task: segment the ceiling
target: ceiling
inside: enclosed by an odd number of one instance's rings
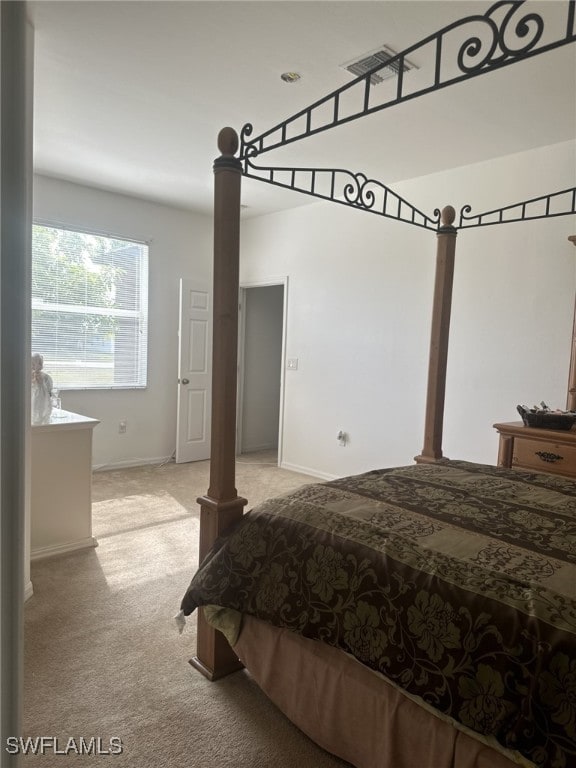
[[[38,1],[29,3],[29,16],[35,28],[35,119],[34,144],[35,172],[206,213],[212,210],[212,162],[217,155],[216,138],[220,129],[229,124],[239,131],[247,121],[254,125],[255,136],[352,79],[340,66],[385,43],[398,52],[461,17],[485,12],[492,4],[473,0],[294,0],[229,0]],[[344,168],[390,183],[576,137],[576,45],[571,45],[411,101],[283,149],[271,163]],[[243,183],[244,215],[254,215],[310,202],[312,198],[279,190],[247,178]],[[566,0],[528,2],[553,20],[566,18]],[[430,63],[422,53],[411,58],[419,68],[405,77],[424,78]],[[287,84],[279,76],[286,71],[297,71],[302,77],[297,83]]]

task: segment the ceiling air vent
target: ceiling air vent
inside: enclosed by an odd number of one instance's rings
[[[356,77],[364,75],[373,69],[391,60],[396,56],[396,52],[387,46],[383,45],[378,48],[370,52],[364,54],[347,63],[340,66]],[[370,76],[372,86],[397,76],[400,68],[398,60],[384,67]],[[406,72],[416,68],[416,66],[404,58],[403,67],[403,71]]]

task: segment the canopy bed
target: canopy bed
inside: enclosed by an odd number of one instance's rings
[[[212,443],[209,491],[201,498],[200,567],[181,604],[184,616],[199,607],[197,653],[191,663],[212,681],[245,665],[273,701],[319,744],[360,768],[505,768],[511,764],[576,767],[576,483],[562,476],[446,460],[441,449],[453,271],[458,230],[576,213],[576,186],[477,215],[464,205],[458,214],[450,205],[428,216],[380,182],[340,169],[263,167],[257,159],[269,151],[410,99],[521,61],[576,41],[575,2],[566,2],[564,28],[551,40],[542,17],[520,2],[503,1],[491,6],[484,15],[460,19],[255,138],[250,124],[238,135],[227,127],[217,137],[221,156],[215,160]],[[355,477],[313,484],[281,498],[269,500],[247,514],[235,487],[237,316],[241,179],[242,175],[436,232],[437,254],[423,448],[413,466],[375,470]],[[434,81],[421,90],[404,91],[403,61],[425,46],[434,51]],[[371,86],[371,74],[392,64],[398,72],[394,97],[376,101]],[[357,112],[342,111],[342,102],[352,89],[363,94]],[[464,36],[448,66],[445,61],[453,32]],[[576,391],[576,367],[572,365],[569,393]]]

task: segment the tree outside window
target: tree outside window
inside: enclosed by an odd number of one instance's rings
[[[60,389],[124,387],[145,387],[147,380],[147,338],[148,248],[146,244],[42,225],[34,225],[32,242],[32,352],[43,354],[46,368],[54,378],[54,385]]]

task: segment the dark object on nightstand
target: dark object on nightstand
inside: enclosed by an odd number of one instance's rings
[[[529,410],[518,404],[517,410],[520,415],[525,426],[536,428],[563,430],[570,430],[576,422],[576,413],[571,411],[563,412],[557,412],[542,410]]]

